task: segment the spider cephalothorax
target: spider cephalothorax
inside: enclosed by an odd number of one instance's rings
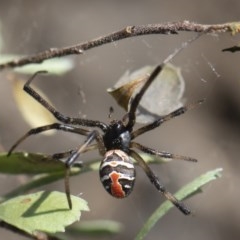
[[[108,129],[106,131],[103,136],[104,145],[107,151],[110,150],[116,149],[120,149],[124,151],[124,152],[128,152],[129,146],[130,146],[131,136],[129,131],[126,127],[122,121],[119,121],[113,120],[109,125]]]

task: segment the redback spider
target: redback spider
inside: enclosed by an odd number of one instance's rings
[[[178,200],[160,183],[159,179],[154,173],[149,166],[135,149],[148,154],[158,156],[163,158],[167,158],[191,161],[197,161],[194,158],[178,155],[152,149],[134,141],[135,138],[145,133],[158,127],[165,122],[184,113],[202,103],[203,100],[181,107],[174,111],[164,116],[160,116],[158,119],[151,123],[134,130],[134,126],[136,121],[136,111],[143,96],[146,91],[151,84],[161,72],[165,64],[170,60],[187,45],[186,43],[182,47],[178,49],[161,64],[156,67],[149,76],[146,82],[141,88],[137,94],[132,98],[129,111],[125,114],[121,120],[111,120],[109,125],[97,120],[91,120],[66,116],[59,112],[34,90],[30,85],[37,74],[42,73],[47,71],[36,72],[24,85],[24,90],[50,112],[59,122],[31,129],[13,145],[9,151],[8,156],[24,140],[29,136],[53,129],[75,133],[81,135],[86,136],[86,141],[76,149],[61,153],[54,154],[53,157],[58,159],[67,158],[65,162],[66,169],[65,180],[65,188],[68,204],[71,210],[72,204],[70,195],[69,176],[71,167],[82,153],[98,148],[100,155],[104,157],[101,162],[99,172],[101,181],[106,191],[116,198],[125,198],[132,192],[136,173],[132,158],[133,158],[144,171],[151,182],[158,190],[182,212],[188,216],[191,212],[182,202]],[[78,126],[86,127],[95,129],[81,128]],[[195,38],[188,42],[197,39]]]

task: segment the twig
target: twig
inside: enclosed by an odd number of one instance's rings
[[[25,57],[4,63],[0,65],[0,70],[11,68],[19,67],[25,65],[33,63],[40,63],[48,59],[70,55],[77,54],[81,54],[85,51],[90,49],[96,47],[112,42],[118,41],[122,39],[138,36],[144,35],[155,34],[176,34],[180,31],[188,31],[200,33],[217,33],[232,32],[234,27],[235,29],[239,29],[239,23],[227,23],[223,24],[207,25],[186,21],[179,22],[171,22],[160,24],[153,24],[134,26],[129,26],[119,31],[85,42],[71,46],[62,48],[52,48],[48,50],[38,53],[34,55]]]
[[[17,234],[22,236],[27,237],[30,239],[39,240],[60,240],[59,238],[55,236],[51,236],[45,233],[39,231],[38,233],[36,230],[35,235],[30,235],[29,233],[25,232],[20,229],[18,229],[18,228],[3,221],[0,221],[0,227],[3,228],[7,229]]]
[[[240,51],[240,46],[232,46],[234,47],[230,47],[228,48],[222,49],[223,52],[227,52],[226,51],[234,53],[235,52]]]

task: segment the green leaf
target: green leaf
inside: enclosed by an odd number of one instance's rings
[[[186,185],[178,191],[175,195],[177,199],[182,200],[183,200],[197,193],[201,190],[201,187],[210,182],[216,179],[221,176],[222,168],[218,168],[218,169],[213,170],[206,173],[197,178],[190,183]],[[160,205],[149,218],[140,231],[135,239],[138,240],[144,239],[147,234],[153,227],[157,222],[159,220],[173,207],[172,203],[168,201],[166,201]]]
[[[76,224],[73,225],[67,228],[67,233],[70,235],[74,235],[78,236],[81,235],[92,236],[90,235],[97,236],[106,236],[106,235],[119,233],[122,229],[123,227],[121,223],[115,221],[109,220],[97,220],[93,221],[81,221],[80,223]]]
[[[38,71],[45,70],[49,72],[49,74],[61,75],[69,71],[74,67],[74,63],[72,58],[66,57],[64,58],[56,58],[47,60],[42,63],[34,64],[29,64],[25,66],[16,68],[13,70],[16,72],[27,74],[32,74]],[[0,64],[17,59],[19,59],[24,56],[17,55],[7,54],[0,54]]]
[[[48,155],[38,153],[18,152],[14,152],[9,156],[7,156],[7,153],[0,153],[0,173],[15,174],[35,174],[50,173],[63,172],[65,169],[65,165],[62,161],[54,159]],[[86,161],[80,171],[82,172],[95,171],[99,169],[99,163],[102,159],[97,159],[90,161]],[[165,163],[171,161],[171,159],[165,159],[160,157],[142,153],[141,155],[147,163]],[[75,167],[78,169],[80,168]]]
[[[0,204],[0,219],[5,222],[18,228],[30,234],[35,235],[39,231],[50,233],[63,232],[65,231],[65,227],[80,219],[81,211],[88,211],[89,209],[86,201],[80,198],[75,196],[71,196],[73,207],[71,210],[69,210],[65,193],[55,192],[39,192],[37,193],[31,194],[17,197]]]
[[[24,193],[25,192],[32,190],[38,187],[43,187],[41,186],[46,185],[59,180],[65,177],[65,173],[63,172],[58,172],[56,173],[55,173],[39,175],[33,179],[9,192],[2,197],[0,197],[0,202]],[[81,170],[80,168],[74,167],[72,168],[71,169],[71,176],[74,175],[79,174]]]
[[[7,153],[0,153],[0,173],[9,174],[39,174],[33,178],[33,179],[9,192],[2,197],[0,197],[0,202],[10,198],[14,197],[23,193],[53,182],[57,181],[65,177],[65,166],[63,162],[54,159],[49,156],[43,154],[39,154],[23,152],[18,152],[16,153],[12,153],[8,158]],[[98,171],[101,159],[95,159],[91,161],[86,161],[81,168],[76,166],[71,168],[71,176],[91,171]],[[155,163],[165,163],[171,160],[169,159],[165,159],[155,156],[147,154],[140,154],[148,164]]]
[[[56,173],[44,175],[38,175],[33,179],[9,192],[2,197],[0,197],[0,202],[4,201],[11,198],[22,194],[34,189],[38,187],[42,187],[44,185],[49,184],[58,180],[64,178],[65,175],[64,172],[58,172]]]
[[[0,153],[0,172],[2,173],[15,174],[33,174],[48,173],[60,171],[64,171],[65,167],[64,163],[58,160],[54,160],[49,156],[41,154],[30,153],[24,152],[16,152],[7,157],[7,153]]]

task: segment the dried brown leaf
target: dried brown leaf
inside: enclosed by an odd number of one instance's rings
[[[153,121],[159,117],[159,116],[167,114],[172,111],[182,106],[182,99],[185,87],[185,83],[181,73],[180,69],[171,64],[167,64],[146,92],[143,97],[137,110],[137,122],[142,123],[148,123]],[[126,72],[119,80],[114,87],[107,90],[109,94],[113,96],[119,105],[127,111],[129,108],[130,101],[135,95],[146,81],[154,68],[153,66],[146,66],[142,68],[137,70],[132,73]]]

